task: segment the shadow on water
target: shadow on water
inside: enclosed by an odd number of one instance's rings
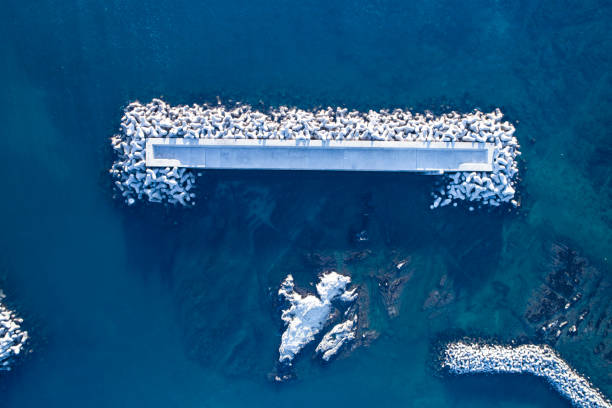
[[[410,174],[359,173],[207,171],[198,180],[196,206],[187,210],[147,205],[125,209],[124,226],[129,242],[139,242],[138,247],[147,249],[147,257],[135,252],[127,254],[133,269],[161,275],[173,297],[187,356],[206,367],[212,367],[230,377],[262,377],[268,373],[276,356],[279,338],[270,333],[279,333],[280,325],[274,299],[279,282],[291,272],[299,285],[308,289],[320,271],[333,268],[352,275],[357,284],[372,284],[369,277],[394,266],[398,254],[436,253],[443,261],[457,292],[475,290],[500,259],[502,216],[484,211],[469,212],[466,208],[447,208],[437,211],[429,210],[435,177]],[[440,281],[440,276],[417,276],[418,286]],[[347,261],[357,254],[371,254],[363,261]],[[364,231],[368,240],[361,242],[357,236]],[[383,307],[378,299],[374,299],[372,308]],[[416,275],[427,273],[416,264]]]
[[[455,376],[447,376],[444,382],[446,390],[459,402],[467,406],[471,404],[480,405],[490,401],[495,401],[495,406],[512,406],[512,404],[527,403],[534,407],[572,407],[571,403],[560,395],[543,379],[528,375],[516,375],[512,374],[490,375],[479,375]]]

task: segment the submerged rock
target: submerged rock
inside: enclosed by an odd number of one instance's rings
[[[328,270],[336,268],[336,261],[334,257],[330,255],[326,255],[314,252],[309,252],[303,255],[303,259],[304,263],[310,267],[314,268],[318,270]]]
[[[568,341],[572,338],[579,341],[584,334],[583,341],[595,342],[599,343],[596,354],[601,353],[604,358],[612,349],[608,335],[612,322],[610,315],[612,308],[609,301],[609,295],[612,288],[609,276],[590,266],[586,259],[580,256],[577,252],[562,244],[555,244],[552,248],[552,260],[549,271],[545,278],[545,282],[536,290],[529,300],[524,315],[527,322],[537,334],[539,339],[554,344],[562,340]],[[607,359],[610,364],[612,359]]]
[[[373,252],[369,249],[366,249],[362,250],[356,250],[348,252],[345,254],[343,262],[347,265],[349,265],[360,262],[364,260],[369,257],[372,253]]]
[[[456,297],[452,281],[449,280],[448,275],[443,275],[438,284],[429,294],[423,304],[422,309],[425,311],[431,310],[429,317],[437,316],[441,309],[455,301]]]
[[[379,292],[386,310],[389,317],[393,318],[399,316],[400,306],[400,299],[406,284],[412,278],[414,271],[408,268],[410,262],[410,258],[407,258],[394,265],[394,266],[391,270],[380,273],[376,275],[376,280]]]

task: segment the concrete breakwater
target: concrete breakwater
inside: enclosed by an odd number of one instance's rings
[[[5,296],[0,289],[0,370],[11,370],[11,363],[16,356],[20,354],[28,338],[28,332],[21,329],[22,319],[17,317],[14,313],[1,303]]]
[[[612,407],[609,401],[583,377],[568,365],[553,349],[545,345],[521,345],[516,347],[497,345],[490,345],[474,343],[457,342],[447,344],[443,354],[442,367],[455,374],[492,373],[527,373],[544,378],[561,394],[578,407]]]
[[[129,206],[139,200],[186,205],[194,204],[195,173],[193,169],[173,167],[153,167],[147,165],[146,154],[147,139],[170,138],[236,140],[355,141],[445,143],[447,149],[453,149],[454,143],[470,143],[476,146],[490,145],[493,149],[491,171],[459,171],[446,173],[442,188],[435,191],[431,209],[463,201],[484,205],[498,206],[502,203],[519,204],[515,199],[515,181],[518,170],[516,159],[520,152],[513,125],[505,120],[499,109],[489,113],[477,111],[465,114],[451,112],[438,116],[428,113],[421,114],[399,109],[363,112],[351,111],[345,108],[330,108],[314,111],[309,111],[281,106],[264,113],[254,110],[249,105],[238,105],[234,107],[197,105],[171,106],[158,98],[148,103],[133,102],[126,107],[121,122],[120,132],[110,140],[117,156],[110,171],[115,181],[115,186]]]

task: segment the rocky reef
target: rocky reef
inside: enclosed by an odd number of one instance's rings
[[[400,310],[400,299],[405,286],[412,277],[415,271],[410,266],[410,258],[406,258],[397,263],[391,270],[386,270],[379,273],[375,276],[377,287],[388,315],[391,318],[398,317]]]
[[[576,407],[601,408],[608,408],[612,406],[608,400],[582,376],[569,366],[553,349],[546,345],[534,345],[528,344],[513,347],[509,346],[459,342],[446,345],[441,365],[452,374],[501,373],[527,373],[544,378],[562,395],[572,402]]]
[[[422,306],[423,311],[427,311],[430,318],[441,314],[445,307],[453,303],[456,299],[455,291],[453,283],[449,278],[447,274],[443,274],[436,287],[430,291]]]
[[[596,342],[593,353],[602,355],[605,360],[612,363],[612,345],[608,336],[612,323],[612,306],[609,302],[609,295],[612,288],[609,275],[601,272],[571,248],[563,244],[553,244],[552,249],[552,261],[547,267],[549,271],[546,276],[544,282],[531,296],[524,315],[527,322],[534,330],[539,340],[553,345],[560,341],[571,341],[585,336]]]
[[[349,140],[448,142],[490,143],[495,145],[492,172],[455,172],[444,176],[443,184],[434,194],[432,209],[463,201],[484,205],[498,206],[505,202],[518,207],[518,201],[514,199],[518,169],[516,159],[520,153],[514,126],[509,122],[502,120],[503,116],[499,109],[489,113],[476,111],[466,114],[451,112],[436,117],[431,113],[413,113],[402,109],[361,112],[338,107],[309,111],[281,106],[265,113],[254,110],[249,105],[223,106],[191,105],[172,106],[159,99],[154,99],[149,103],[132,102],[125,109],[119,133],[111,138],[111,143],[116,153],[116,159],[110,170],[118,192],[128,205],[135,204],[137,200],[168,204],[193,205],[195,176],[192,170],[175,168],[150,168],[146,166],[146,137],[231,139]]]
[[[15,313],[8,309],[2,302],[5,297],[4,293],[0,289],[0,371],[5,370],[10,370],[13,361],[23,350],[25,344],[28,339],[28,331],[22,330],[21,325],[23,320],[15,315]]]

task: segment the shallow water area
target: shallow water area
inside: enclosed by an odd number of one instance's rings
[[[609,100],[612,8],[607,2],[515,4],[471,1],[458,6],[445,0],[410,6],[400,2],[319,2],[254,4],[250,2],[165,3],[107,2],[103,4],[45,1],[29,5],[8,1],[0,29],[4,61],[0,68],[6,86],[0,94],[0,121],[7,136],[0,167],[5,174],[0,285],[32,337],[31,350],[10,373],[0,373],[2,407],[77,406],[230,406],[396,405],[420,407],[547,407],[570,406],[543,381],[527,376],[442,377],[432,369],[431,345],[442,333],[459,332],[507,340],[536,334],[525,316],[527,305],[552,270],[551,244],[562,243],[577,251],[609,283],[612,231],[610,224]],[[238,100],[259,107],[286,105],[307,109],[330,105],[362,110],[398,107],[439,112],[502,109],[515,124],[524,160],[520,190],[522,205],[518,211],[471,211],[461,207],[430,211],[432,178],[405,174],[211,171],[198,178],[197,206],[191,209],[138,206],[129,209],[114,199],[107,171],[112,160],[109,143],[128,101],[164,97],[170,104],[216,103],[217,95],[226,105]],[[368,296],[369,327],[380,335],[372,344],[325,365],[312,358],[314,345],[296,361],[297,381],[278,386],[267,381],[277,362],[282,323],[274,299],[280,283],[289,272],[300,286],[312,292],[319,272],[331,268],[350,275]],[[563,335],[556,346],[560,354],[607,395],[612,395],[611,340],[584,324],[576,336]],[[390,318],[381,280],[409,276],[395,304],[398,315]],[[590,320],[608,312],[601,326],[610,322],[609,293],[602,289],[592,295]],[[358,242],[355,235],[366,230],[368,241]],[[408,259],[399,273],[395,266]]]

